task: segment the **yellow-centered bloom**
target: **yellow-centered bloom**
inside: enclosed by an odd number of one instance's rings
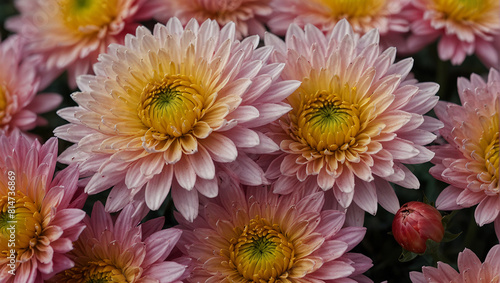
[[[15,131],[8,137],[0,135],[0,273],[0,281],[9,283],[16,282],[40,282],[52,277],[56,273],[71,267],[73,263],[65,254],[73,248],[72,242],[76,241],[85,226],[80,222],[86,213],[81,210],[87,196],[81,193],[77,186],[78,170],[76,166],[70,166],[60,172],[53,178],[57,155],[57,138],[52,138],[43,145],[36,141],[32,142],[21,136],[19,132]]]
[[[293,109],[271,126],[268,135],[281,146],[282,153],[276,156],[267,169],[267,177],[277,180],[273,191],[286,194],[291,192],[299,183],[309,187],[319,186],[323,190],[331,189],[341,206],[347,208],[353,203],[363,210],[375,214],[378,202],[394,214],[400,207],[396,196],[388,181],[409,188],[419,188],[418,179],[403,165],[429,161],[434,154],[423,146],[434,140],[435,136],[432,132],[441,126],[437,120],[423,115],[434,107],[438,99],[435,95],[438,85],[431,83],[420,83],[407,77],[413,62],[410,58],[395,63],[395,49],[380,50],[378,31],[373,30],[360,37],[354,33],[347,20],[341,20],[331,34],[326,36],[316,27],[308,25],[303,30],[292,24],[287,33],[285,42],[272,35],[265,37],[266,45],[274,46],[276,51],[271,58],[276,62],[285,62],[282,78],[300,80],[303,84],[286,100]]]
[[[59,114],[71,123],[54,130],[58,137],[77,143],[62,154],[60,160],[65,163],[77,162],[85,175],[91,177],[86,189],[88,193],[96,193],[114,186],[105,207],[111,211],[119,210],[134,198],[145,202],[152,209],[157,210],[172,188],[172,197],[177,209],[188,219],[193,220],[198,211],[198,193],[212,198],[218,194],[216,171],[221,167],[228,168],[241,176],[243,183],[254,185],[267,183],[263,170],[249,156],[276,151],[279,146],[261,132],[261,127],[276,120],[291,108],[281,101],[298,87],[299,82],[279,79],[283,63],[268,63],[272,47],[257,48],[259,38],[254,36],[241,41],[235,40],[235,26],[231,23],[220,29],[217,22],[208,20],[200,25],[193,19],[184,29],[178,19],[173,18],[165,26],[158,24],[152,33],[144,27],[138,28],[135,36],[128,35],[124,45],[111,45],[108,53],[101,55],[100,60],[94,67],[97,75],[79,77],[80,91],[71,95],[80,107],[62,109]]]

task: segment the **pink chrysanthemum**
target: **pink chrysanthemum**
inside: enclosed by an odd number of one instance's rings
[[[278,178],[274,188],[275,193],[289,193],[298,182],[307,182],[311,185],[318,185],[324,190],[332,190],[341,207],[348,208],[352,202],[367,212],[375,214],[377,209],[377,201],[390,212],[395,213],[399,208],[399,203],[389,181],[407,188],[419,188],[419,181],[404,164],[414,164],[429,161],[434,154],[423,146],[434,140],[436,136],[432,132],[440,127],[439,121],[423,115],[434,107],[438,100],[435,95],[439,86],[434,83],[420,83],[408,77],[413,61],[409,58],[394,64],[396,49],[390,48],[382,52],[378,46],[379,35],[375,29],[360,38],[354,34],[347,20],[341,20],[329,36],[324,36],[318,28],[308,24],[304,31],[293,23],[287,33],[285,42],[270,34],[265,39],[266,45],[276,46],[276,51],[271,58],[276,62],[286,62],[281,78],[301,80],[303,84],[286,100],[293,109],[272,126],[269,135],[281,146],[282,154],[272,161],[266,173],[269,178]]]
[[[267,18],[271,13],[270,0],[150,0],[158,7],[155,11],[155,18],[161,22],[166,22],[172,17],[177,17],[185,25],[193,18],[201,23],[209,19],[217,21],[221,27],[231,22],[235,22],[236,32],[236,37],[239,39],[252,35],[259,35],[263,36],[265,32],[264,24]]]
[[[310,282],[373,282],[361,274],[372,266],[370,259],[363,255],[348,252],[363,239],[366,227],[352,227],[342,228],[346,214],[336,210],[322,210],[325,195],[321,192],[297,192],[287,195],[274,195],[268,187],[245,187],[245,191],[236,183],[232,181],[225,175],[220,175],[222,189],[218,197],[214,199],[202,198],[199,216],[191,223],[176,216],[184,235],[180,240],[178,246],[184,253],[193,260],[193,271],[187,281],[194,282]]]
[[[383,37],[390,33],[401,33],[409,31],[409,22],[399,15],[403,8],[407,4],[408,0],[356,0],[352,1],[338,0],[315,0],[311,1],[293,0],[272,0],[271,5],[273,12],[269,19],[268,24],[272,32],[278,35],[285,35],[290,24],[294,23],[303,28],[307,24],[311,24],[319,28],[322,32],[326,33],[331,32],[336,24],[344,18],[348,20],[355,32],[364,34],[375,28],[379,30],[380,35]]]
[[[459,273],[449,265],[442,262],[438,262],[437,268],[428,266],[424,266],[422,269],[422,273],[418,272],[410,272],[410,278],[413,283],[430,283],[439,282],[462,283],[474,282],[483,283],[489,282],[487,283],[499,282],[500,276],[500,245],[495,245],[488,253],[484,262],[482,263],[475,253],[466,248],[463,252],[459,253],[458,260]]]
[[[69,70],[69,84],[74,87],[76,76],[88,73],[92,64],[96,61],[98,54],[105,52],[109,43],[122,43],[125,34],[133,32],[138,25],[138,21],[151,18],[154,10],[147,4],[147,0],[77,0],[18,0],[14,2],[21,15],[6,20],[6,27],[22,36],[28,40],[26,50],[29,53],[39,54],[43,56],[41,68],[46,75],[46,84],[64,70]]]
[[[48,121],[37,115],[55,109],[63,99],[60,95],[52,93],[38,94],[40,78],[37,76],[35,67],[40,63],[40,57],[31,57],[23,59],[22,55],[23,40],[17,36],[11,36],[0,45],[0,131],[9,134],[16,128],[24,132],[41,125],[45,125]]]
[[[158,282],[164,283],[179,282],[183,279],[187,266],[174,261],[166,260],[181,235],[181,230],[172,228],[162,230],[165,218],[161,217],[140,224],[141,219],[146,215],[147,211],[132,204],[127,205],[119,215],[113,220],[109,213],[105,213],[103,203],[95,202],[91,217],[86,216],[83,222],[86,226],[78,240],[74,244],[74,248],[67,256],[76,263],[73,267],[54,276],[49,282],[61,283],[65,282],[72,283],[95,282],[126,282],[135,283]]]
[[[467,0],[414,0],[408,7],[406,14],[411,24],[411,34],[406,43],[407,52],[415,52],[430,43],[434,41],[439,37],[438,49],[438,53],[441,60],[451,60],[452,64],[457,65],[461,64],[467,55],[475,54],[490,66],[497,66],[499,57],[492,43],[493,36],[498,35],[500,31],[500,2],[496,0],[473,1]]]
[[[279,77],[284,64],[267,63],[272,47],[256,48],[260,39],[255,35],[240,42],[234,39],[235,32],[233,22],[220,29],[217,22],[208,20],[200,26],[194,19],[184,29],[178,19],[172,18],[165,26],[157,23],[153,34],[144,27],[138,28],[136,36],[126,36],[125,46],[111,44],[109,53],[101,55],[99,63],[94,66],[97,75],[80,77],[78,83],[82,92],[73,93],[72,97],[80,106],[61,110],[59,114],[72,123],[55,129],[55,134],[60,138],[77,143],[62,154],[60,160],[65,163],[79,162],[84,174],[94,174],[85,190],[92,194],[114,187],[106,203],[106,210],[111,211],[119,210],[134,198],[145,201],[150,209],[158,209],[172,187],[172,198],[177,209],[187,218],[191,220],[197,215],[198,203],[198,192],[208,197],[216,197],[218,189],[215,177],[216,166],[227,166],[242,176],[242,182],[252,185],[265,183],[264,172],[248,155],[273,152],[280,148],[256,128],[276,120],[291,108],[281,101],[299,86],[298,81],[282,81]]]
[[[5,283],[14,282],[40,282],[56,273],[68,268],[73,264],[65,254],[73,248],[72,242],[76,241],[84,226],[80,221],[84,218],[85,212],[81,210],[86,199],[86,195],[81,193],[77,186],[78,176],[78,169],[74,166],[70,166],[60,172],[53,178],[57,155],[57,138],[52,138],[43,145],[36,141],[29,141],[16,130],[8,137],[0,135],[0,272],[0,281]]]
[[[500,146],[499,142],[500,92],[500,74],[494,69],[490,69],[487,83],[479,75],[472,74],[470,81],[464,78],[458,78],[458,89],[462,106],[440,101],[435,109],[436,114],[445,126],[439,132],[449,144],[430,147],[437,154],[432,161],[435,165],[429,172],[436,178],[450,184],[439,196],[436,201],[436,205],[439,210],[453,210],[478,204],[475,213],[476,222],[481,226],[494,221],[497,234],[500,238],[500,219],[499,215],[500,205],[499,159]]]

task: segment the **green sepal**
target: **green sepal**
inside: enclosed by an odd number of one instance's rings
[[[407,262],[412,260],[416,258],[419,254],[408,251],[403,248],[402,251],[402,252],[398,259],[399,262]]]

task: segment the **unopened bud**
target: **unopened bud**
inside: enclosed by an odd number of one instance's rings
[[[436,242],[441,242],[444,235],[444,228],[441,221],[442,217],[438,210],[432,206],[421,202],[413,201],[405,204],[397,211],[392,224],[392,231],[395,239],[403,248],[409,251],[420,254],[425,252],[426,248],[426,241],[430,239]]]

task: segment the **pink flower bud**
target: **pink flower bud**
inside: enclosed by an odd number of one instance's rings
[[[416,253],[424,253],[426,249],[426,243],[427,239],[431,239],[436,242],[440,242],[444,235],[444,228],[441,221],[442,217],[438,210],[432,206],[421,202],[412,201],[405,204],[397,211],[392,224],[392,230],[395,240],[406,250]]]

